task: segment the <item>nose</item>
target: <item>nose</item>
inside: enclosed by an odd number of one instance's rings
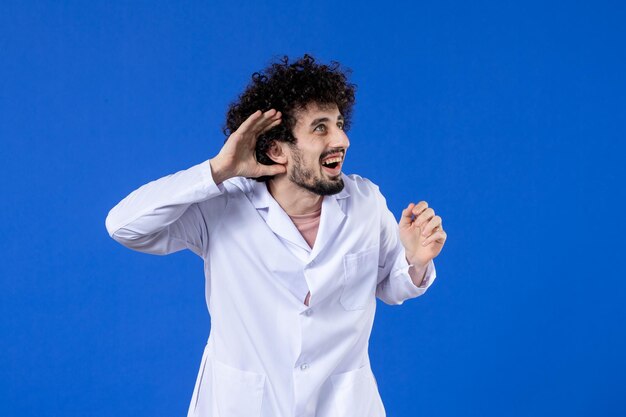
[[[350,146],[350,142],[348,137],[344,131],[340,129],[336,129],[331,141],[329,144],[329,147],[334,148],[341,148],[346,149]]]

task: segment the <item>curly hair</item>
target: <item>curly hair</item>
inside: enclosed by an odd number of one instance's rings
[[[330,66],[317,64],[311,55],[307,54],[290,64],[286,55],[279,62],[273,63],[261,72],[252,73],[251,82],[237,100],[229,105],[223,132],[227,137],[233,132],[252,114],[258,110],[266,111],[274,108],[282,113],[281,123],[258,137],[255,150],[256,158],[259,163],[267,165],[276,164],[266,154],[273,142],[277,141],[295,144],[296,140],[292,133],[298,112],[306,108],[309,103],[314,102],[322,107],[335,104],[344,118],[344,131],[349,130],[353,106],[355,102],[356,85],[349,83],[346,77],[352,72],[349,68],[341,69],[339,62],[331,61]],[[266,181],[272,177],[265,176],[256,179],[260,181]]]

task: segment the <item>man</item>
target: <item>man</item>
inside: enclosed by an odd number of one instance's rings
[[[206,298],[212,325],[187,416],[237,416],[380,417],[386,414],[369,364],[368,346],[376,305],[376,297],[389,304],[400,304],[424,293],[436,277],[433,260],[440,252],[446,239],[441,219],[425,201],[407,206],[398,225],[375,184],[356,175],[347,176],[340,171],[349,146],[346,130],[350,122],[355,90],[338,66],[319,65],[308,55],[292,63],[286,58],[253,76],[253,81],[228,111],[225,133],[231,133],[217,156],[190,168],[154,181],[135,190],[110,211],[105,224],[112,238],[131,249],[154,254],[166,254],[188,248],[205,260]]]

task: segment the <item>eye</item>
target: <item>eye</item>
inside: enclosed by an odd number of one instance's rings
[[[314,130],[317,131],[325,131],[326,126],[323,124],[321,124],[317,126]],[[324,128],[321,130],[319,130],[319,128]]]
[[[337,126],[342,130],[344,129],[344,123],[342,122],[338,122]]]

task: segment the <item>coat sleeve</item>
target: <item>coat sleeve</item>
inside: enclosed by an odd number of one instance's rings
[[[414,284],[409,274],[410,266],[406,260],[405,251],[399,237],[398,223],[386,204],[386,200],[376,185],[372,184],[375,189],[375,193],[378,209],[381,217],[379,262],[378,275],[378,283],[376,289],[376,296],[387,304],[394,305],[402,304],[405,300],[417,297],[425,293],[436,278],[436,271],[432,259],[426,269],[424,279],[419,288]]]
[[[105,224],[110,237],[126,247],[145,253],[163,255],[186,249],[190,250],[202,257],[208,246],[209,232],[224,211],[227,195],[222,184],[216,185],[212,177],[210,164],[208,160],[185,170],[183,170],[148,183],[132,192],[109,211]]]

